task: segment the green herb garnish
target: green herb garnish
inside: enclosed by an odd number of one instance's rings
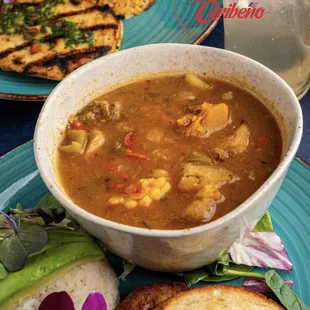
[[[87,43],[90,45],[93,45],[93,32],[88,30],[80,30],[75,23],[67,21],[62,19],[56,23],[50,26],[53,36],[60,37],[64,37],[67,46],[78,45],[78,44]]]
[[[22,269],[25,265],[27,261],[30,254],[40,251],[48,242],[48,234],[45,228],[40,225],[31,225],[20,223],[20,218],[18,224],[14,220],[13,218],[2,212],[0,213],[6,218],[7,228],[7,232],[4,228],[1,238],[0,247],[0,261],[7,271],[11,272],[15,272]]]

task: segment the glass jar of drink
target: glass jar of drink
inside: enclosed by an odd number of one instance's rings
[[[240,13],[243,8],[243,14],[236,15],[230,12],[230,15],[224,12],[225,34],[225,48],[232,51],[245,55],[265,65],[282,77],[291,87],[299,99],[308,91],[310,84],[310,0],[257,0],[256,2],[245,0],[224,0],[224,7],[226,10],[236,8]],[[259,14],[254,14],[253,10],[257,11],[260,9]]]

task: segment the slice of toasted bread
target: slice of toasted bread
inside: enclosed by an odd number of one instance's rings
[[[222,285],[215,285],[213,286],[206,286],[186,291],[166,301],[159,310],[212,310],[265,310],[282,310],[283,308],[275,302],[258,293],[246,289],[241,287]]]
[[[183,283],[177,282],[162,282],[140,287],[128,295],[120,305],[118,310],[150,310],[161,309],[160,307],[164,302],[170,298],[179,294],[187,290],[187,286]]]

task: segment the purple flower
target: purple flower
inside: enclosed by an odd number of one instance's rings
[[[71,298],[67,293],[63,291],[58,293],[53,293],[47,296],[43,301],[40,306],[38,310],[56,310],[54,309],[63,310],[75,310],[73,302]]]
[[[85,302],[83,305],[82,310],[107,310],[107,305],[105,300],[103,296],[100,292],[94,292],[90,293]]]
[[[276,233],[272,232],[261,232],[255,233],[251,232],[247,237],[242,240],[237,240],[233,245],[229,251],[232,259],[235,264],[242,264],[250,266],[260,267],[265,268],[273,268],[287,270],[292,270],[292,264],[289,259],[288,255],[279,237]]]
[[[47,296],[42,302],[38,310],[75,310],[73,302],[71,298],[67,292],[62,291],[58,293],[53,293]],[[90,293],[83,305],[81,310],[107,310],[107,304],[103,295],[99,292],[94,291]]]

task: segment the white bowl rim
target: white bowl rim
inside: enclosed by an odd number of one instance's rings
[[[256,201],[258,201],[264,194],[278,179],[286,170],[295,156],[301,141],[303,128],[303,121],[302,112],[299,101],[293,91],[284,80],[271,70],[265,66],[254,60],[247,57],[228,50],[205,46],[175,43],[158,43],[135,47],[124,50],[105,56],[99,58],[88,63],[77,69],[70,74],[61,82],[57,85],[48,97],[43,106],[37,121],[34,136],[34,153],[36,162],[41,176],[44,182],[50,191],[63,206],[74,214],[75,213],[89,221],[114,230],[129,234],[152,237],[167,238],[171,238],[194,235],[212,230],[227,223],[234,218],[240,215]],[[42,147],[38,138],[42,120],[45,115],[45,109],[50,103],[57,92],[61,90],[64,81],[74,79],[98,64],[107,61],[116,57],[122,57],[122,54],[131,53],[138,49],[147,51],[155,46],[159,48],[173,47],[183,49],[209,49],[216,53],[221,53],[227,57],[233,56],[233,57],[249,61],[255,66],[265,73],[270,75],[281,84],[289,92],[291,100],[298,118],[291,144],[283,159],[272,174],[256,192],[236,208],[232,211],[212,222],[190,228],[178,230],[161,230],[135,227],[115,222],[99,217],[84,210],[73,202],[61,191],[45,169],[43,160],[39,159]]]

